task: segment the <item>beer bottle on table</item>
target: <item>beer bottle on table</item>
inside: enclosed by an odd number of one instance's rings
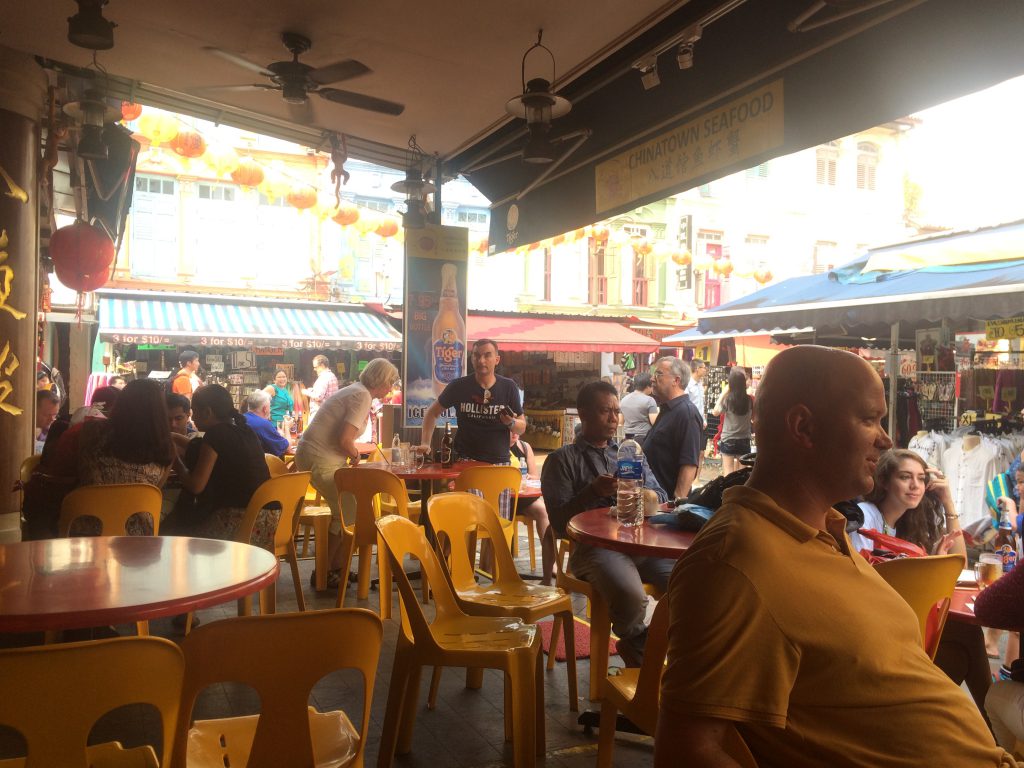
[[[454,438],[451,429],[451,422],[446,422],[445,427],[445,431],[441,441],[440,449],[441,455],[441,463],[443,468],[451,468],[454,462]]]
[[[1017,543],[1016,536],[1013,530],[1008,511],[1003,510],[997,533],[993,542],[994,552],[1001,556],[1003,564],[1003,573],[1008,573],[1014,569],[1017,559]]]

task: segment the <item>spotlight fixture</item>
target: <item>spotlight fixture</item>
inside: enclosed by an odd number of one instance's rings
[[[555,160],[555,149],[547,135],[550,130],[552,120],[568,113],[572,106],[569,101],[551,92],[551,83],[555,76],[555,60],[552,52],[541,43],[543,31],[539,30],[537,42],[525,52],[522,60],[521,73],[523,88],[522,94],[509,100],[506,104],[506,110],[509,114],[526,120],[530,136],[523,151],[523,161],[536,164],[548,164]],[[526,81],[525,74],[525,64],[529,54],[539,48],[545,50],[551,59],[552,67],[552,81],[539,77]]]
[[[635,65],[641,74],[641,80],[644,90],[650,90],[660,85],[660,79],[657,68],[657,59],[652,57],[640,66]]]
[[[101,159],[105,160],[108,156],[107,148],[102,139],[102,132],[105,124],[114,122],[120,118],[121,114],[119,109],[107,104],[104,100],[103,92],[95,89],[87,89],[80,101],[70,102],[64,105],[63,112],[80,124],[80,136],[76,151],[79,157],[92,160]]]
[[[104,18],[101,10],[108,0],[77,0],[79,11],[73,16],[68,18],[68,41],[77,46],[93,50],[108,50],[114,46],[113,30],[116,24]]]
[[[436,186],[423,180],[422,166],[424,155],[422,150],[416,142],[414,134],[409,141],[410,157],[404,180],[398,181],[391,185],[392,190],[406,195],[406,201],[407,211],[402,215],[403,226],[407,229],[422,229],[426,223],[427,213],[425,201],[425,196],[436,191]]]
[[[692,68],[694,63],[694,47],[692,43],[681,43],[678,49],[676,58],[679,69],[684,70]]]

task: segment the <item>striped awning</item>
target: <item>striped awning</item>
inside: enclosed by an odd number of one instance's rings
[[[401,349],[401,335],[381,317],[373,313],[311,302],[285,302],[177,294],[152,295],[108,290],[99,294],[99,334],[102,341],[126,344],[193,344],[205,346],[271,346],[308,349],[350,349],[380,351]]]

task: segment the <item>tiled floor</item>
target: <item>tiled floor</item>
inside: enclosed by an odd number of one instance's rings
[[[487,670],[481,690],[467,690],[462,669],[445,669],[435,711],[425,708],[431,670],[424,668],[412,753],[397,758],[395,765],[427,768],[511,766],[512,746],[504,742],[503,715],[503,688],[500,672]],[[569,708],[564,663],[557,663],[554,670],[545,674],[546,756],[541,765],[575,767],[596,764],[596,733],[586,734]],[[105,717],[93,731],[95,740],[119,739],[127,746],[156,740],[157,717],[134,708]],[[372,703],[366,765],[375,765],[389,684],[397,626],[396,621],[386,621],[380,666]],[[311,702],[321,710],[343,708],[357,723],[361,704],[361,677],[351,673],[335,673],[322,680],[313,690]],[[236,685],[221,685],[208,689],[198,704],[195,715],[200,718],[228,716],[258,712],[258,699],[250,689]],[[615,766],[650,766],[652,755],[651,741],[645,737],[622,735],[615,746]],[[314,593],[308,585],[312,559],[299,561],[308,609],[334,607],[335,593]],[[278,612],[297,610],[290,571],[284,566],[278,584]],[[592,706],[586,699],[589,677],[589,661],[578,661],[580,709]],[[198,612],[203,623],[236,615],[233,603]],[[368,601],[357,601],[354,586],[347,591],[346,606],[378,608],[378,592],[372,590]],[[18,739],[0,729],[0,758],[16,755]],[[152,634],[179,639],[169,619],[151,621]],[[523,540],[519,567],[524,571],[530,570]],[[578,615],[584,615],[584,601],[578,596],[575,605]],[[132,627],[118,627],[121,634],[132,634]],[[395,616],[398,610],[397,589],[393,606]],[[612,665],[621,663],[617,657],[612,657]]]

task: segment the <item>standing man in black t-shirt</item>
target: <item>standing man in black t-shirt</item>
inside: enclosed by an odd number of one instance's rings
[[[420,449],[428,452],[436,421],[443,411],[454,406],[456,411],[458,430],[455,437],[455,452],[459,458],[487,462],[493,464],[508,464],[510,460],[509,433],[521,434],[525,432],[526,424],[518,388],[512,379],[494,374],[500,359],[497,343],[489,339],[481,339],[473,343],[471,356],[474,373],[450,382],[438,398],[427,410],[423,418]]]

